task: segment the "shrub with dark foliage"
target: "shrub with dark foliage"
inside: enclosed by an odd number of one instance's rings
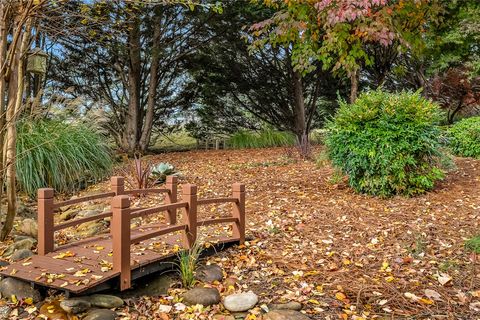
[[[433,188],[436,181],[444,177],[444,162],[449,159],[443,152],[439,141],[440,131],[438,125],[442,116],[439,107],[416,92],[389,93],[378,90],[364,93],[352,105],[342,101],[335,117],[328,125],[328,135],[326,141],[329,157],[334,165],[348,175],[350,185],[358,192],[385,197],[396,195],[413,195],[421,193]]]

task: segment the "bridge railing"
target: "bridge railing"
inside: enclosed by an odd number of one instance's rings
[[[45,255],[54,251],[54,232],[67,228],[79,225],[83,223],[107,218],[112,216],[112,211],[105,212],[92,216],[72,220],[55,225],[54,220],[55,211],[63,207],[83,203],[90,201],[103,199],[125,194],[166,193],[165,203],[168,204],[177,202],[177,190],[178,178],[174,176],[168,176],[165,184],[165,188],[129,190],[125,190],[124,178],[119,176],[115,176],[111,178],[111,191],[67,200],[59,202],[54,202],[54,189],[50,188],[43,188],[38,190],[38,211],[37,215],[38,223],[38,244],[37,246],[39,255]],[[169,209],[166,216],[167,222],[171,224],[176,224],[176,210]]]
[[[166,234],[182,231],[182,244],[184,249],[188,249],[192,247],[197,240],[198,227],[215,224],[226,223],[233,223],[231,240],[239,241],[242,245],[245,240],[245,186],[242,184],[233,184],[232,189],[232,196],[223,198],[197,199],[197,186],[191,184],[183,185],[181,202],[163,205],[151,208],[136,210],[130,209],[130,198],[126,195],[115,196],[112,201],[112,209],[113,213],[112,220],[113,264],[113,271],[120,273],[120,289],[123,290],[130,288],[131,284],[131,245]],[[139,235],[132,238],[130,229],[131,219],[142,216],[158,213],[164,211],[182,209],[184,213],[181,224],[172,225]],[[198,221],[197,216],[198,206],[214,204],[231,203],[233,203],[232,215],[228,217]]]

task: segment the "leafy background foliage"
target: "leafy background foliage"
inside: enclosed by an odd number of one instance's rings
[[[471,157],[480,158],[480,117],[477,116],[460,120],[448,129],[448,133],[449,145],[452,151],[456,155],[466,157]]]
[[[340,108],[334,119],[328,124],[329,132],[326,141],[330,158],[333,164],[349,176],[349,183],[356,191],[364,193],[386,197],[398,194],[407,195],[418,194],[433,188],[435,181],[443,178],[442,162],[446,157],[442,152],[441,146],[438,140],[440,130],[437,125],[441,118],[441,113],[437,105],[421,97],[419,92],[402,92],[397,94],[384,92],[379,90],[363,93],[353,105],[341,102]]]

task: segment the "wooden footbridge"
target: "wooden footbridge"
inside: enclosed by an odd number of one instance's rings
[[[177,196],[177,177],[169,175],[164,188],[125,190],[124,177],[111,177],[111,191],[68,200],[61,202],[54,202],[54,189],[38,189],[38,254],[25,260],[1,268],[0,275],[18,278],[38,285],[62,290],[68,293],[79,294],[96,291],[112,286],[112,282],[122,290],[130,288],[133,280],[159,270],[168,261],[172,261],[178,250],[186,250],[192,247],[198,238],[217,246],[238,243],[242,244],[245,240],[245,188],[243,184],[233,184],[231,197],[201,199],[197,199],[197,187],[191,184],[183,185],[181,201]],[[110,232],[61,246],[55,246],[54,232],[99,219],[110,219]],[[111,211],[92,216],[72,220],[58,224],[54,224],[54,215],[60,208],[79,204],[100,199],[111,199]],[[197,220],[199,206],[232,203],[231,216],[205,220]],[[165,193],[164,204],[149,208],[134,208],[130,206],[130,197],[150,193]],[[161,224],[157,223],[131,228],[132,219],[165,212],[167,223]],[[208,229],[217,224],[232,224],[230,235],[226,232],[209,234]],[[177,212],[182,212],[181,221],[177,221]],[[198,234],[203,231],[208,234]]]

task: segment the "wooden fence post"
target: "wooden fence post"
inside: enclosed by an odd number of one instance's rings
[[[120,272],[120,288],[122,291],[131,287],[130,251],[131,242],[130,231],[130,201],[128,195],[121,195],[119,196],[115,196],[112,201],[112,222],[111,226],[112,232],[113,254],[113,272]]]
[[[112,177],[111,178],[111,191],[116,193],[116,196],[121,195],[124,193],[125,189],[124,181],[124,177],[120,176],[114,176]]]
[[[178,177],[174,176],[167,176],[166,179],[166,187],[169,191],[165,199],[165,203],[168,204],[172,204],[177,202],[177,189]],[[171,209],[167,211],[167,222],[171,225],[177,224],[176,223],[177,209]]]
[[[246,224],[245,217],[245,184],[236,183],[232,185],[232,196],[238,200],[234,203],[232,215],[233,217],[237,218],[237,222],[233,226],[233,237],[238,238],[240,243],[240,244],[244,244],[245,240],[245,222]]]
[[[38,228],[38,254],[42,256],[54,251],[54,225],[53,212],[54,214],[53,205],[54,189],[48,188],[43,188],[38,190],[38,210],[37,214]]]
[[[189,249],[193,246],[196,240],[197,236],[197,185],[188,184],[183,186],[182,199],[189,204],[187,206],[185,209],[185,214],[183,218],[184,222],[187,226],[183,239],[184,245],[186,247]]]

